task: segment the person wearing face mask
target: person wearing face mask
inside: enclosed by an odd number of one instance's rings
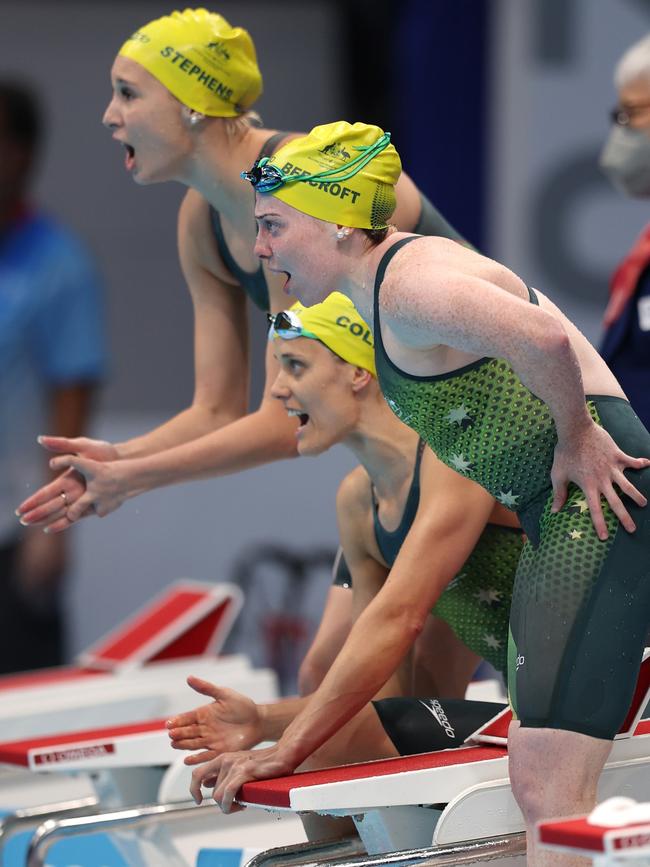
[[[648,223],[612,277],[609,302],[604,315],[604,332],[601,354],[623,387],[634,409],[646,427],[650,426],[650,283],[650,223]],[[614,79],[618,90],[619,104],[612,114],[613,126],[601,156],[600,166],[618,190],[633,198],[650,198],[650,33],[626,51],[616,67]]]

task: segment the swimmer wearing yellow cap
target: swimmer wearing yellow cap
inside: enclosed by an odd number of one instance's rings
[[[120,48],[119,55],[137,62],[157,79],[183,104],[196,113],[217,117],[235,117],[244,113],[262,93],[262,78],[257,63],[255,48],[249,33],[241,27],[232,27],[223,16],[200,8],[177,11],[148,23],[133,33]]]
[[[494,714],[494,706],[446,699],[461,699],[480,656],[487,656],[496,667],[505,670],[509,604],[515,568],[522,546],[521,532],[509,526],[515,523],[511,515],[480,488],[442,465],[407,426],[398,421],[383,399],[374,374],[373,342],[369,328],[346,297],[336,292],[308,309],[299,304],[274,316],[269,335],[281,369],[271,391],[291,416],[299,417],[298,448],[302,455],[316,455],[339,443],[349,448],[361,464],[342,482],[337,497],[337,518],[344,552],[352,574],[353,613],[365,635],[392,636],[380,649],[382,666],[398,671],[382,689],[383,696],[412,695],[410,658],[399,668],[400,657],[415,640],[419,623],[427,621],[417,646],[427,667],[417,666],[417,695],[439,697],[453,731],[431,724],[431,708],[416,699],[385,700],[368,706],[310,762],[319,766],[461,746],[465,737]],[[276,739],[305,704],[292,699],[260,709],[244,697],[194,678],[189,683],[216,702],[170,720],[171,742],[179,749],[222,751],[254,747],[259,739]],[[202,782],[213,778],[216,765],[197,754],[189,763],[199,765],[193,774],[192,792],[198,799]],[[501,605],[484,605],[486,586],[499,596]]]
[[[113,94],[103,121],[125,152],[125,168],[140,185],[175,179],[189,188],[179,211],[178,236],[180,260],[195,312],[195,386],[192,404],[157,428],[117,445],[93,441],[73,442],[65,438],[43,437],[43,444],[61,454],[92,461],[92,475],[71,474],[36,493],[20,506],[20,516],[26,524],[38,524],[58,533],[85,515],[105,515],[139,492],[194,478],[222,475],[296,454],[295,424],[268,395],[277,367],[269,352],[267,383],[260,406],[248,415],[248,298],[263,312],[285,308],[284,278],[261,266],[254,253],[253,191],[241,182],[240,172],[261,157],[273,155],[281,145],[299,135],[261,127],[253,109],[263,86],[251,36],[218,14],[198,8],[173,12],[141,26],[122,44],[111,71]],[[392,220],[401,228],[459,237],[405,175],[397,186],[397,208]],[[166,302],[152,291],[152,322],[156,305]],[[62,509],[61,491],[66,492],[67,509]]]
[[[379,150],[384,133],[376,128],[367,141],[364,126],[332,124],[284,146],[270,163],[260,163],[246,175],[258,190],[255,212],[259,228],[256,250],[271,269],[289,274],[288,286],[306,306],[318,302],[334,289],[346,294],[373,328],[378,381],[392,410],[417,431],[445,464],[521,515],[528,537],[518,569],[511,611],[508,686],[517,723],[510,729],[509,748],[511,783],[532,840],[537,820],[591,810],[595,802],[597,783],[613,740],[629,709],[642,656],[650,606],[647,553],[650,548],[650,438],[610,370],[574,324],[551,301],[503,265],[449,240],[393,231],[373,244],[364,229],[349,225],[348,202],[331,195],[321,208],[317,183],[362,184],[386,150]],[[352,674],[341,665],[326,678],[310,701],[309,713],[297,718],[265,761],[280,763],[284,774],[322,744],[375,690],[378,683],[362,671],[376,657],[381,641],[368,630],[353,641],[354,630],[339,657],[355,667]],[[368,163],[354,162],[356,140],[379,151]],[[332,170],[321,165],[323,152],[339,153]],[[293,175],[282,169],[299,158],[302,171]],[[264,775],[254,760],[246,771],[258,779]],[[532,851],[527,863],[538,863]]]

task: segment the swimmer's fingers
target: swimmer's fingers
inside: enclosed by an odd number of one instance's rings
[[[50,460],[50,467],[55,470],[71,468],[85,478],[85,493],[68,507],[68,518],[72,523],[92,513],[103,518],[121,505],[126,496],[126,489],[122,478],[125,461],[99,461],[74,455],[56,456]]]
[[[59,533],[68,529],[77,521],[70,520],[67,512],[59,516],[45,527],[43,531],[48,534],[54,534]],[[84,518],[94,514],[92,507],[83,513],[80,517]]]
[[[65,454],[70,453],[81,454],[86,443],[91,442],[87,438],[81,437],[70,438],[61,436],[41,435],[37,437],[38,443],[46,450]]]
[[[86,490],[85,478],[73,470],[67,470],[51,482],[42,487],[19,505],[16,514],[24,526],[42,525],[47,526],[60,517],[63,499],[66,506],[75,502]],[[65,493],[65,499],[61,495]]]
[[[217,685],[204,679],[194,675],[189,675],[186,680],[189,686],[195,691],[216,701],[220,699],[226,695],[225,691]]]
[[[172,748],[182,750],[204,750],[210,748],[216,750],[221,746],[216,737],[202,725],[191,725],[187,726],[171,728],[167,731],[171,741]]]
[[[631,516],[613,485],[609,485],[603,485],[602,491],[602,495],[607,501],[610,507],[622,525],[630,534],[636,530],[636,526]],[[600,497],[598,499],[598,505],[599,521],[597,524],[595,517],[596,511],[592,508],[588,496],[587,499],[591,513],[591,518],[598,534],[598,538],[602,540],[606,539],[608,535],[607,527],[603,513]]]
[[[66,513],[66,518],[70,524],[75,523],[82,519],[94,514],[98,514],[95,508],[95,498],[88,490],[72,504],[68,506]]]
[[[554,513],[559,512],[567,500],[568,486],[567,479],[558,479],[552,475],[552,480],[554,495],[551,510]]]
[[[647,504],[647,499],[643,493],[626,477],[622,471],[618,471],[614,480],[621,492],[627,496],[639,507],[645,507]]]
[[[636,525],[624,503],[619,492],[627,496],[639,507],[646,507],[647,499],[624,474],[622,469],[612,469],[612,481],[602,485],[601,492],[606,499],[617,518],[626,531],[632,534],[636,529]],[[645,458],[634,458],[620,451],[619,456],[621,466],[627,469],[643,469],[650,465],[650,461]],[[607,534],[601,535],[599,528],[597,527],[599,538],[607,538]]]
[[[172,742],[172,746],[177,749],[198,749],[205,746],[203,727],[199,725],[171,726],[171,721],[168,721],[168,735]]]
[[[602,507],[601,492],[597,487],[593,486],[587,487],[586,485],[582,489],[588,505],[593,525],[600,540],[603,541],[608,538],[608,531]],[[610,484],[608,487],[613,497],[617,497]],[[603,491],[603,496],[607,496]]]
[[[221,766],[221,757],[219,756],[205,764],[200,765],[193,771],[190,786],[190,793],[192,797],[197,804],[201,804],[203,798],[202,787],[211,788],[216,784],[219,774]]]
[[[205,767],[211,769],[211,774],[218,767],[218,776],[212,797],[220,806],[224,813],[233,812],[238,806],[235,799],[242,785],[248,781],[264,779],[285,775],[295,770],[295,765],[283,758],[280,747],[276,744],[270,748],[223,754],[212,763],[208,763]],[[196,768],[192,777],[198,773]]]
[[[196,765],[208,762],[220,755],[220,751],[214,750],[204,750],[206,751],[191,754],[184,759],[184,764],[189,766]]]
[[[170,737],[183,736],[192,736],[199,725],[198,708],[190,711],[182,713],[170,718],[166,723]]]
[[[44,435],[40,435],[38,439],[39,444],[48,450],[62,454],[73,454],[99,461],[108,461],[120,459],[117,448],[110,442],[83,437],[70,438]]]

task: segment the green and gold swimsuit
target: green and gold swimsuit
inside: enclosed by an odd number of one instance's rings
[[[413,235],[390,246],[377,271],[374,302],[375,355],[378,380],[389,406],[401,420],[417,431],[444,463],[488,490],[498,502],[518,513],[528,538],[517,569],[510,620],[509,687],[511,700],[522,725],[568,729],[603,738],[613,738],[626,714],[636,680],[650,614],[650,510],[639,509],[627,499],[626,505],[637,525],[637,533],[627,534],[607,504],[604,509],[610,536],[604,543],[597,538],[583,493],[572,484],[567,501],[560,513],[551,515],[552,493],[550,475],[557,438],[554,421],[547,406],[523,384],[505,359],[485,358],[446,374],[427,377],[410,375],[400,370],[388,357],[382,340],[380,322],[380,290],[388,263],[401,248],[419,237]],[[593,419],[607,429],[622,450],[630,454],[650,456],[650,436],[625,400],[608,396],[589,396],[587,403]],[[626,473],[650,500],[650,470]],[[531,289],[531,303],[538,303]]]

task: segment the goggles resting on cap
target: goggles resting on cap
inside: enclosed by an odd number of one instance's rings
[[[295,312],[288,310],[273,314],[267,313],[267,319],[270,325],[269,334],[269,340],[276,336],[288,340],[304,337],[315,339],[319,339],[315,333],[303,328],[300,318]]]
[[[358,156],[344,165],[314,173],[292,174],[286,174],[276,166],[269,164],[269,157],[264,157],[254,163],[250,171],[241,171],[241,178],[250,181],[256,192],[263,193],[269,193],[285,184],[300,181],[315,181],[338,182],[347,180],[355,175],[390,144],[391,134],[387,131],[373,145],[363,146],[354,146],[354,149],[360,152]]]

